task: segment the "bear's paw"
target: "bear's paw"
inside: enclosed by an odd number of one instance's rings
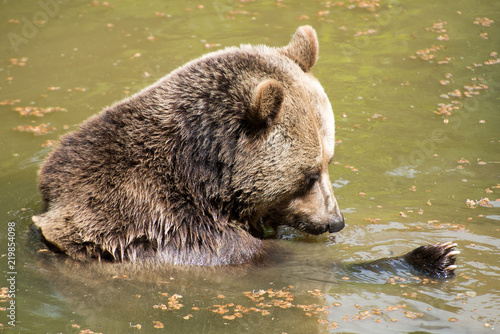
[[[457,245],[456,243],[447,242],[445,243],[438,243],[430,245],[421,246],[405,254],[403,258],[419,272],[432,277],[442,278],[446,278],[454,276],[454,271],[457,267],[455,264],[457,255],[461,253],[456,249]]]

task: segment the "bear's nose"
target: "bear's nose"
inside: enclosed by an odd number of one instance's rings
[[[334,218],[333,221],[328,224],[328,231],[331,233],[333,233],[341,231],[345,226],[344,218],[342,214],[340,214],[340,215]]]

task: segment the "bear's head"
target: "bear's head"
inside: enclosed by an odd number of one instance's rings
[[[319,82],[310,72],[317,59],[318,51],[318,43],[315,31],[310,26],[303,26],[298,29],[287,46],[276,50],[278,66],[276,72],[282,75],[262,81],[254,88],[253,103],[247,116],[256,129],[259,145],[253,145],[248,157],[237,170],[245,172],[237,173],[241,180],[256,198],[252,203],[263,203],[254,213],[270,226],[288,225],[311,234],[331,233],[341,231],[344,226],[344,219],[335,198],[328,170],[334,154],[335,134],[333,111],[327,96]]]
[[[175,81],[176,85],[162,86],[162,92],[173,94],[173,110],[182,111],[174,121],[175,132],[183,137],[183,143],[176,148],[176,163],[183,168],[173,168],[185,176],[178,178],[180,184],[192,184],[190,193],[202,197],[201,201],[218,220],[243,223],[258,230],[261,222],[269,226],[288,225],[311,234],[340,231],[344,226],[344,220],[336,201],[328,171],[334,152],[334,120],[331,105],[320,83],[310,72],[317,59],[318,51],[318,42],[314,28],[302,25],[296,32],[287,46],[280,48],[245,45],[209,54],[188,64],[172,74],[165,83]]]

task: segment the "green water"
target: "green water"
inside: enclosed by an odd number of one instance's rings
[[[4,290],[0,300],[0,331],[29,333],[148,333],[152,332],[187,333],[312,333],[335,332],[358,333],[416,332],[423,333],[491,333],[500,329],[500,200],[500,144],[500,63],[500,1],[472,0],[426,2],[418,1],[286,1],[120,1],[40,1],[4,1],[0,6],[0,186],[0,269],[0,288],[15,285],[14,313]],[[42,206],[36,184],[36,170],[51,148],[47,145],[105,106],[143,88],[184,63],[212,50],[243,43],[285,45],[296,28],[304,23],[314,25],[320,40],[320,58],[313,70],[329,95],[336,117],[338,146],[330,174],[348,226],[335,236],[310,237],[286,228],[280,232],[281,245],[297,254],[285,263],[233,272],[173,270],[157,273],[81,265],[38,252],[39,242],[30,230],[32,216]],[[401,254],[420,245],[443,241],[457,242],[460,252],[456,277],[447,281],[379,283],[375,277],[358,280],[343,280],[328,263],[360,262]],[[15,255],[15,263],[9,261],[9,223],[15,223]],[[466,205],[487,198],[491,207]],[[15,314],[15,326],[9,325],[9,314]],[[438,108],[451,112],[437,115]],[[48,133],[35,135],[29,129]]]

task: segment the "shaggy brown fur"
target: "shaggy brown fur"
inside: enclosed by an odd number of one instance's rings
[[[271,225],[287,224],[310,233],[337,232],[345,225],[336,203],[328,176],[328,162],[333,156],[333,120],[328,100],[317,80],[309,73],[318,55],[318,44],[315,31],[309,25],[298,29],[288,46],[281,48],[245,45],[208,54],[181,67],[144,90],[110,107],[83,123],[79,130],[65,135],[44,163],[39,173],[39,186],[44,202],[44,212],[32,218],[48,245],[78,260],[101,259],[116,261],[145,261],[189,265],[219,265],[258,262],[269,253],[271,246],[256,236],[262,218]]]

